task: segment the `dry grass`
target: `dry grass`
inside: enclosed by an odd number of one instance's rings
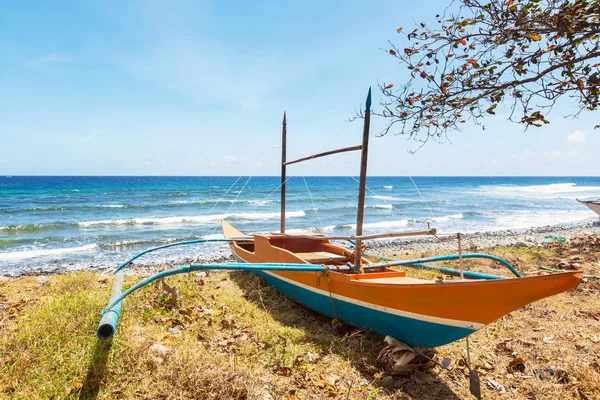
[[[109,343],[100,343],[94,335],[99,311],[106,305],[111,281],[97,274],[78,272],[50,278],[46,284],[28,276],[0,282],[0,398],[30,399],[63,398],[182,399],[193,398],[320,399],[329,397],[343,399],[456,399],[469,398],[464,340],[438,348],[440,355],[454,360],[449,370],[418,371],[394,380],[387,379],[376,358],[384,343],[378,335],[351,330],[341,333],[333,328],[330,320],[284,298],[255,276],[241,273],[214,273],[207,277],[191,275],[170,279],[183,296],[177,308],[168,308],[159,288],[152,286],[137,292],[126,300],[115,338]],[[600,399],[600,343],[594,343],[600,335],[600,282],[590,279],[575,290],[538,302],[516,311],[471,336],[471,359],[481,378],[484,398],[537,399]],[[521,271],[533,274],[540,262],[552,267],[559,259],[579,256],[585,273],[593,273],[600,251],[589,248],[563,246],[540,248],[502,248],[491,251],[516,263]],[[156,342],[172,350],[163,364],[148,351]],[[499,272],[490,262],[478,271]],[[509,372],[508,365],[518,357],[523,361]],[[127,276],[129,285],[141,276]]]

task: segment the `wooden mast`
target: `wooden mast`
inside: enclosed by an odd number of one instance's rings
[[[280,229],[281,233],[285,233],[285,210],[286,188],[286,136],[287,132],[286,121],[286,112],[284,111],[282,126],[282,152],[281,175],[281,204]]]
[[[358,237],[362,236],[365,202],[366,177],[367,171],[368,147],[370,124],[371,92],[371,89],[370,87],[366,101],[366,108],[364,117],[362,149],[361,154],[361,163],[359,189],[356,231],[356,236]],[[357,239],[355,243],[355,261],[354,268],[356,272],[360,273],[364,272],[361,260],[362,260],[362,239]]]

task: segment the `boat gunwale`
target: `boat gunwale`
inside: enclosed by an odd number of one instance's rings
[[[334,265],[326,270],[330,278],[334,281],[349,282],[347,283],[369,287],[389,288],[394,287],[418,288],[438,286],[458,285],[465,287],[480,286],[483,282],[487,288],[494,282],[499,285],[515,284],[517,282],[520,284],[531,284],[541,281],[565,279],[569,277],[581,280],[583,277],[583,272],[579,271],[569,271],[558,273],[539,275],[524,277],[503,277],[503,279],[488,280],[490,279],[440,280],[436,281],[432,280],[413,278],[411,279],[419,279],[423,283],[389,283],[371,282],[367,279],[362,280],[356,277],[363,274],[352,274],[350,270],[346,271],[336,271]],[[255,254],[239,247],[235,241],[228,244],[232,250],[239,250],[251,256]],[[298,272],[280,271],[270,271],[272,273],[286,277],[290,279],[287,275]],[[324,273],[306,271],[301,274],[313,274],[318,279]],[[237,257],[246,262],[251,262],[246,259],[236,251],[234,251]],[[327,265],[321,264],[312,264],[303,259],[303,263],[314,265]],[[390,272],[400,272],[397,270],[389,269]],[[399,279],[399,277],[390,277],[390,279]],[[287,251],[284,248],[279,250]],[[363,275],[368,275],[368,272]]]

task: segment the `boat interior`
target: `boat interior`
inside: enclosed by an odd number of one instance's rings
[[[285,262],[306,262],[312,264],[343,265],[354,262],[355,256],[354,252],[348,249],[330,243],[329,240],[318,234],[313,238],[288,236],[284,234],[276,234],[274,235],[254,235],[254,240],[246,242],[237,242],[236,244],[241,248],[251,253],[273,256],[278,255],[278,258]],[[363,258],[363,262],[368,263],[368,260]]]

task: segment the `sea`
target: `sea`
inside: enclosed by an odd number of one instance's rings
[[[223,238],[219,222],[224,219],[244,233],[270,232],[279,231],[280,221],[280,177],[217,176],[184,177],[60,176],[0,176],[0,276],[13,276],[25,273],[49,273],[67,270],[112,268],[144,249],[174,242],[202,238]],[[478,232],[522,229],[560,224],[584,223],[596,220],[598,216],[574,199],[600,198],[600,177],[369,177],[367,183],[364,234],[421,230],[430,226],[441,232]],[[356,227],[358,180],[354,177],[292,177],[287,180],[286,232],[317,232],[335,235],[351,235]],[[178,263],[219,259],[229,254],[225,243],[200,243],[188,246],[176,246],[149,254],[138,260],[143,264]]]

